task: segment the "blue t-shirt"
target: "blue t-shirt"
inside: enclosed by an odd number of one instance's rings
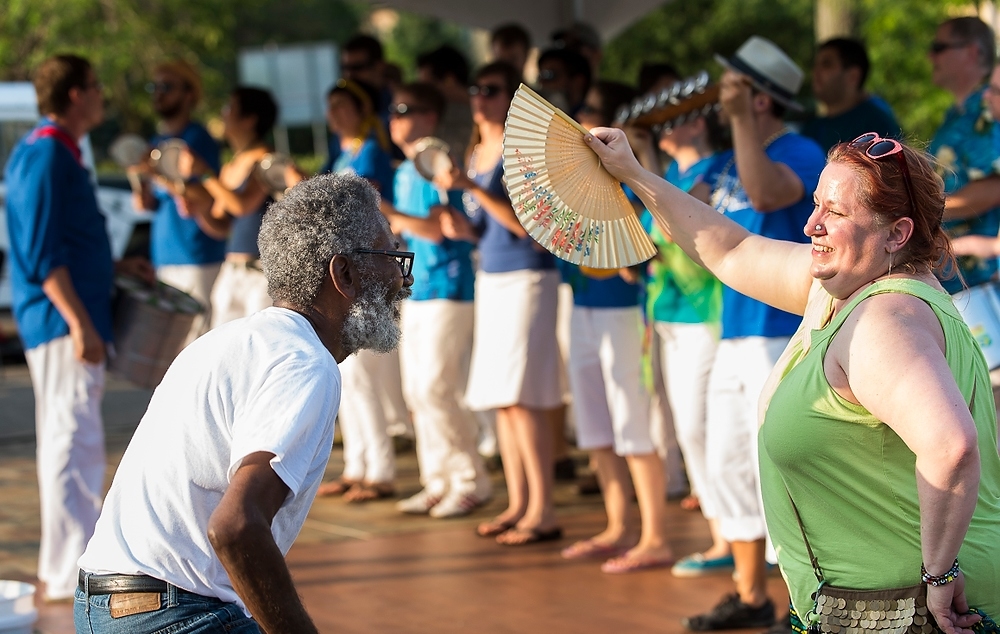
[[[1000,154],[993,132],[995,126],[982,99],[985,87],[974,92],[960,105],[956,104],[947,111],[944,121],[928,147],[928,152],[936,157],[938,174],[944,179],[945,193],[951,195],[970,182],[998,173],[994,162]],[[1000,207],[995,207],[975,218],[946,221],[943,226],[948,234],[953,237],[971,234],[995,237],[1000,229]],[[960,272],[969,286],[979,285],[989,280],[997,270],[997,260],[993,258],[983,259],[971,256],[963,256],[958,259]],[[963,290],[961,280],[956,276],[949,279],[942,279],[941,283],[950,294]]]
[[[46,136],[56,129],[50,120],[43,119],[37,128],[18,143],[11,154],[4,173],[7,186],[6,211],[9,240],[13,311],[24,347],[30,349],[69,333],[69,326],[41,288],[55,268],[66,267],[73,286],[97,331],[105,341],[112,341],[111,295],[113,286],[114,266],[104,218],[99,211],[90,175],[65,142],[53,136]],[[68,143],[74,142],[62,131]]]
[[[801,180],[804,187],[803,197],[788,207],[764,213],[754,210],[740,181],[732,150],[720,153],[706,172],[704,180],[712,190],[711,204],[718,210],[754,234],[776,239],[802,243],[809,242],[803,231],[813,207],[812,197],[825,162],[825,155],[819,146],[813,141],[794,133],[788,133],[773,141],[766,149],[766,154],[772,161],[788,165]],[[751,336],[779,337],[792,335],[801,321],[801,317],[769,306],[723,286],[722,339]]]
[[[158,203],[151,227],[151,261],[157,267],[168,265],[197,265],[210,264],[223,261],[226,250],[226,242],[212,237],[203,232],[194,218],[180,216],[176,200],[165,188],[154,186],[153,193]],[[163,141],[172,138],[179,138],[217,174],[220,168],[219,147],[203,126],[191,121],[179,135],[158,135],[150,141],[154,147]]]
[[[381,196],[386,200],[394,200],[393,189],[393,179],[394,171],[392,167],[390,155],[382,149],[373,137],[368,137],[355,151],[342,151],[333,164],[332,171],[337,174],[352,173],[367,179],[379,190]]]
[[[638,306],[641,284],[629,284],[618,273],[618,269],[595,269],[588,267],[583,267],[558,259],[557,264],[563,280],[572,287],[574,306],[590,308],[618,308]]]
[[[471,261],[472,244],[462,241],[453,241],[445,238],[439,243],[409,234],[404,234],[409,247],[414,253],[412,274],[414,279],[412,299],[418,301],[436,299],[444,299],[456,301],[472,301],[474,296],[474,272]],[[393,204],[401,213],[424,219],[430,215],[430,208],[434,205],[446,203],[447,199],[440,190],[418,173],[412,161],[408,160],[400,165],[396,171],[394,182],[395,199]]]
[[[466,193],[463,197],[466,212],[481,237],[478,245],[481,270],[488,273],[498,273],[522,270],[546,270],[555,268],[555,257],[542,247],[530,236],[518,237],[490,215],[472,194]],[[488,192],[508,200],[508,194],[502,180],[503,179],[502,159],[490,170],[473,176],[472,180]]]

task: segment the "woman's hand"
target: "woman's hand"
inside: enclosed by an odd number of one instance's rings
[[[433,179],[433,183],[447,191],[452,190],[464,190],[471,189],[474,185],[461,168],[457,167],[453,167],[450,171],[437,173]]]
[[[178,159],[178,171],[185,180],[195,177],[199,177],[205,174],[211,174],[213,170],[199,157],[189,150],[189,148],[185,148],[181,152]]]
[[[624,182],[642,168],[635,156],[629,143],[626,133],[622,129],[598,127],[591,130],[591,134],[585,137],[585,142],[598,156],[604,168],[613,176]]]
[[[439,217],[442,235],[446,238],[451,240],[471,242],[475,242],[479,239],[465,214],[459,210],[444,206],[440,206],[442,207]]]
[[[1000,238],[982,235],[975,235],[969,234],[952,239],[952,248],[956,256],[973,256],[986,259],[996,257],[1000,251]]]
[[[127,257],[120,260],[115,263],[115,271],[117,274],[141,280],[147,284],[152,285],[156,280],[156,275],[155,270],[150,261],[142,257]]]
[[[971,627],[982,619],[978,614],[968,614],[969,606],[964,592],[965,580],[964,573],[960,572],[958,577],[955,581],[939,586],[927,586],[927,597],[928,609],[935,619],[941,630],[946,634],[973,634]]]

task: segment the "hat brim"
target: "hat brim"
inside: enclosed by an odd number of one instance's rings
[[[776,93],[756,80],[750,75],[743,70],[735,66],[727,59],[718,54],[714,54],[714,59],[727,69],[746,77],[753,87],[759,91],[766,94],[783,106],[791,110],[798,112],[804,111],[804,108],[797,102]]]

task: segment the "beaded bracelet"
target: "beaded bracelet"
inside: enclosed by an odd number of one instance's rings
[[[929,574],[923,564],[921,566],[921,580],[922,582],[935,587],[945,585],[956,580],[960,572],[958,559],[956,558],[952,567],[947,571],[940,575],[933,575]]]

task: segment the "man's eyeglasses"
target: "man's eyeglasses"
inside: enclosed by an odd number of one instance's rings
[[[430,109],[425,107],[415,106],[403,103],[390,105],[389,112],[389,116],[401,116],[399,117],[415,114],[429,113]]]
[[[494,84],[484,84],[480,85],[474,85],[469,87],[468,92],[470,96],[480,96],[484,98],[488,98],[500,94],[504,91],[504,87]]]
[[[916,212],[915,199],[910,174],[902,146],[898,141],[880,137],[876,132],[869,132],[858,137],[851,142],[850,147],[863,151],[869,159],[877,161],[893,156],[899,165],[904,178],[911,209]]]
[[[950,49],[963,48],[969,45],[968,43],[933,41],[929,48],[930,52],[934,54],[939,54]]]
[[[414,256],[414,252],[389,250],[367,249],[356,249],[351,253],[359,254],[379,255],[395,259],[404,278],[408,277],[411,273]]]
[[[151,82],[146,85],[146,89],[147,93],[152,94],[160,93],[167,94],[175,90],[180,87],[178,83],[163,81],[161,82]]]

